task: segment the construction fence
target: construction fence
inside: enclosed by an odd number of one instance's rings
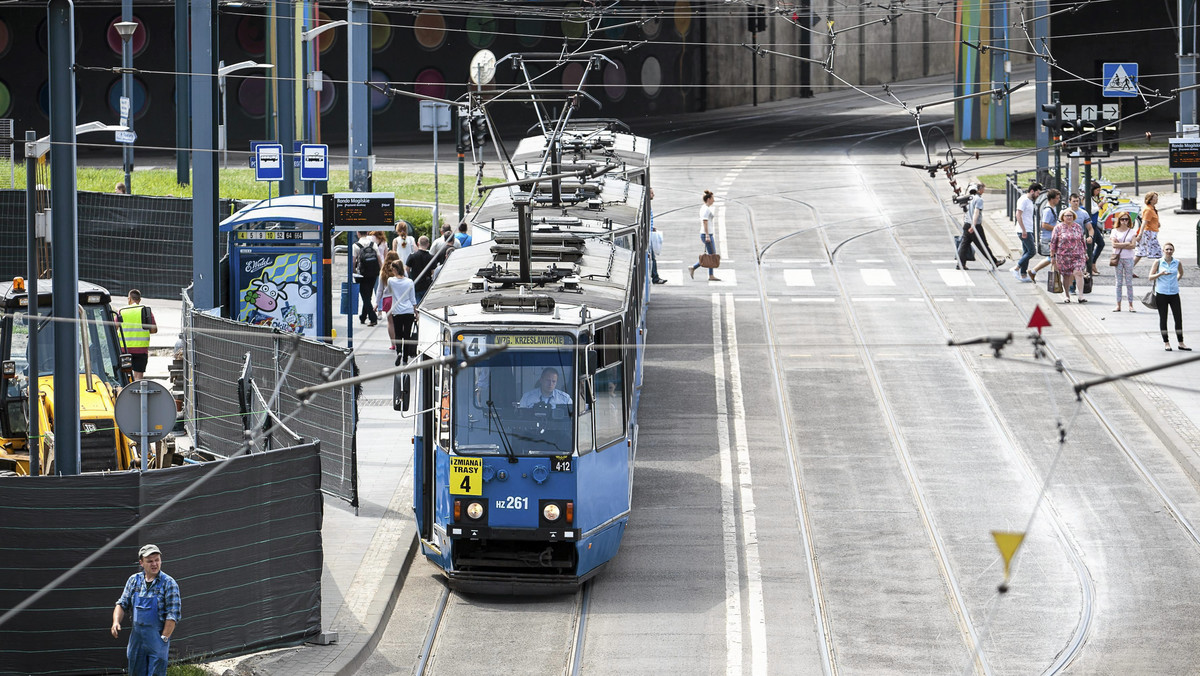
[[[221,465],[206,463],[139,472],[34,477],[0,476],[0,609],[11,609],[190,486],[193,490],[108,552],[0,627],[0,674],[119,673],[127,666],[125,650],[132,620],[128,615],[119,639],[110,636],[111,613],[127,578],[140,570],[136,553],[142,544],[153,543],[162,550],[163,570],[180,584],[183,615],[171,642],[171,660],[199,660],[298,644],[321,632],[322,516],[320,447],[315,443],[237,457]]]
[[[301,402],[295,395],[297,389],[357,375],[357,367],[349,350],[268,328],[220,318],[195,309],[185,292],[182,322],[185,341],[185,387],[184,410],[188,430],[197,447],[225,457],[236,452],[246,443],[248,426],[259,430],[269,421],[278,431],[276,442],[289,444],[294,437],[321,442],[321,491],[358,506],[355,433],[360,387],[344,386],[322,391]],[[254,451],[266,447],[260,439]],[[261,402],[267,409],[262,411],[255,402]]]
[[[139,289],[146,298],[173,298],[192,281],[193,232],[192,202],[190,198],[152,197],[86,192],[78,192],[78,224],[79,278],[106,287],[116,296],[123,296],[131,288]],[[24,190],[0,190],[0,280],[25,275],[28,243]],[[45,224],[39,227],[37,246],[44,279],[52,276],[49,240],[45,238],[50,228]],[[35,195],[41,213],[48,214],[48,190],[38,190]],[[218,214],[230,214],[231,202],[222,200]]]

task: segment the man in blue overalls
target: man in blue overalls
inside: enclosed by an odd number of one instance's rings
[[[127,649],[130,676],[166,676],[170,638],[181,615],[181,599],[178,585],[175,580],[161,570],[161,554],[159,548],[149,543],[139,550],[139,561],[142,571],[133,575],[127,580],[123,592],[114,609],[111,631],[114,638],[118,638],[125,612],[132,611],[133,627]]]

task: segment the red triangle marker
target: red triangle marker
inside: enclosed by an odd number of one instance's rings
[[[1035,328],[1041,335],[1042,328],[1051,326],[1051,324],[1040,308],[1040,306],[1036,306],[1027,325],[1027,328]]]

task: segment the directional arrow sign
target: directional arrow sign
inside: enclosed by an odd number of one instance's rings
[[[1104,63],[1102,69],[1103,96],[1108,97],[1135,97],[1139,95],[1137,82],[1138,76],[1138,63]]]
[[[1115,103],[1110,104],[1103,104],[1101,108],[1101,118],[1107,120],[1115,120],[1120,117],[1119,110],[1119,104]]]
[[[1073,121],[1078,119],[1078,110],[1076,105],[1062,105],[1062,119],[1065,120]]]
[[[1095,121],[1098,116],[1099,109],[1097,105],[1081,105],[1081,118],[1085,121]]]

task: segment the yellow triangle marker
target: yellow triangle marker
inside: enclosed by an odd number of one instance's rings
[[[993,537],[1004,561],[1004,583],[1000,585],[1000,591],[1003,592],[1007,591],[1007,582],[1010,576],[1010,568],[1012,560],[1023,541],[1026,533],[1018,532],[990,531]]]

